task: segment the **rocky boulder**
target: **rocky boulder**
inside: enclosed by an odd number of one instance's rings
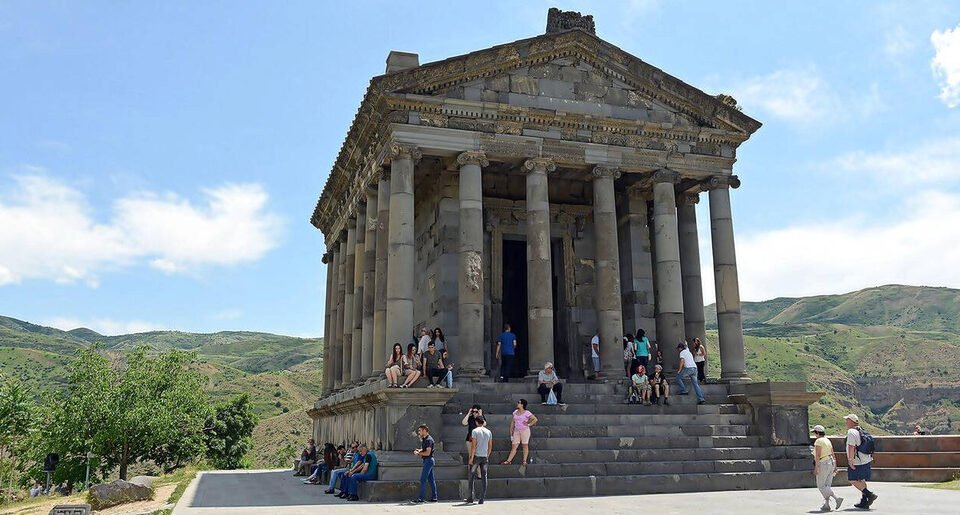
[[[95,510],[101,510],[113,506],[130,502],[148,500],[152,499],[153,493],[152,488],[129,482],[122,480],[115,480],[113,482],[94,486],[89,490],[88,501]]]

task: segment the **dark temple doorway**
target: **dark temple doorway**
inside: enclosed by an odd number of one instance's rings
[[[526,242],[522,240],[516,240],[504,239],[502,250],[502,268],[503,272],[502,283],[503,293],[502,316],[503,323],[511,324],[513,333],[517,336],[517,345],[511,377],[524,377],[529,367],[528,347],[527,292],[527,267]]]

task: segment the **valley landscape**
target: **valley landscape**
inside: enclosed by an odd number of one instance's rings
[[[777,299],[743,304],[748,370],[753,380],[808,381],[808,389],[827,392],[811,409],[810,420],[835,433],[841,430],[843,415],[849,412],[861,413],[867,425],[878,434],[907,434],[917,422],[932,434],[956,433],[960,425],[960,374],[953,364],[960,362],[960,289],[889,285],[840,295]],[[241,393],[248,393],[261,420],[255,431],[251,465],[260,468],[289,463],[290,455],[310,433],[310,421],[304,412],[321,392],[322,339],[298,338],[257,332],[222,332],[209,334],[163,331],[106,337],[87,329],[64,331],[0,316],[0,373],[19,379],[39,392],[63,387],[67,364],[78,348],[99,343],[105,352],[121,355],[142,344],[159,351],[175,348],[197,352],[197,365],[208,378],[207,391],[217,401]],[[720,367],[714,332],[709,330],[716,311],[708,305],[709,375],[718,375]]]

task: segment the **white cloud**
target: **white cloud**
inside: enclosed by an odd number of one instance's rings
[[[831,123],[847,119],[867,117],[884,108],[877,83],[870,85],[867,91],[856,94],[838,92],[828,84],[815,66],[806,67],[781,69],[766,75],[747,78],[719,90],[729,92],[748,113],[759,112],[798,125],[809,125],[826,122]]]
[[[856,219],[816,224],[801,224],[763,233],[743,235],[738,238],[738,265],[742,297],[746,300],[760,300],[780,296],[800,296],[851,291],[866,287],[892,283],[960,287],[960,268],[947,264],[960,262],[960,246],[955,244],[960,238],[960,196],[931,191],[917,196],[905,206],[897,206],[904,215],[897,223],[875,225]],[[705,269],[709,270],[713,267],[708,263]]]
[[[142,192],[123,197],[113,202],[110,221],[98,221],[84,194],[64,182],[44,175],[38,169],[28,169],[24,175],[14,176],[11,189],[0,193],[0,286],[29,279],[44,279],[62,283],[83,282],[92,287],[99,285],[98,272],[145,262],[164,273],[182,273],[210,266],[225,266],[257,260],[277,245],[282,224],[278,216],[267,210],[268,196],[261,186],[254,184],[227,185],[203,191],[204,200],[196,204],[171,193],[161,194]]]
[[[136,320],[128,321],[121,321],[110,319],[100,319],[84,320],[76,318],[66,317],[58,317],[41,322],[41,325],[57,328],[66,331],[79,328],[87,328],[107,336],[111,336],[146,332],[164,330],[163,326],[149,322]]]
[[[859,151],[847,153],[832,161],[830,166],[846,171],[873,174],[890,184],[917,183],[945,180],[960,180],[960,137],[950,137],[928,142],[904,151],[875,153]]]
[[[941,89],[939,97],[949,108],[960,106],[960,24],[955,28],[942,31],[936,29],[931,35],[931,42],[935,50],[935,54],[932,60],[931,64],[935,77],[939,80]]]
[[[877,176],[875,183],[896,185],[899,201],[866,203],[846,216],[834,216],[823,221],[792,223],[782,228],[759,232],[737,231],[737,252],[741,294],[744,300],[763,300],[779,296],[799,296],[846,292],[868,287],[892,283],[960,288],[960,253],[960,194],[944,185],[955,184],[960,177],[960,136],[921,144],[908,151],[883,153],[853,152],[830,161],[830,168],[841,172],[854,171]],[[701,253],[705,299],[712,303],[714,296],[708,221],[700,221]]]

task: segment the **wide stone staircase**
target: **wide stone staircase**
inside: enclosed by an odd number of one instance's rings
[[[783,488],[813,485],[811,454],[808,446],[760,447],[759,437],[751,433],[751,420],[746,406],[730,403],[728,385],[710,384],[704,386],[707,404],[697,405],[695,395],[671,395],[671,406],[624,405],[627,384],[613,383],[564,384],[564,406],[542,406],[532,382],[518,383],[475,383],[463,385],[444,407],[438,449],[437,476],[441,499],[466,498],[467,457],[466,428],[461,425],[463,414],[473,403],[482,406],[494,438],[488,494],[489,498],[590,496],[719,490]],[[380,481],[364,485],[364,498],[374,501],[412,499],[418,494],[419,460],[412,459],[381,468]],[[525,398],[540,422],[531,429],[530,462],[522,469],[522,448],[511,465],[500,465],[510,451],[508,431],[511,412],[520,398]]]

